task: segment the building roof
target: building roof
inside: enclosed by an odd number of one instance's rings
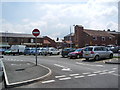
[[[36,37],[31,34],[16,33],[6,33],[2,32],[1,34],[0,32],[0,37]],[[41,38],[43,37],[39,36],[37,37]]]
[[[63,37],[74,36],[74,33],[70,33],[72,34],[69,34]]]
[[[48,40],[44,40],[43,43],[46,44],[51,44]]]
[[[120,32],[112,31],[107,31],[108,33],[113,34],[120,34]]]
[[[73,42],[71,41],[65,41],[65,43],[70,44]]]
[[[114,36],[109,33],[105,31],[97,30],[92,30],[84,29],[83,31],[89,35],[91,36],[104,37],[116,37]]]

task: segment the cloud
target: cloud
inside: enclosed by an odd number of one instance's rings
[[[74,24],[80,24],[84,26],[86,28],[102,30],[110,28],[112,30],[118,30],[118,26],[117,22],[118,12],[117,1],[119,0],[101,0],[87,0],[89,1],[85,1],[85,3],[79,3],[81,2],[75,3],[54,3],[46,3],[40,4],[42,3],[36,3],[31,6],[32,7],[33,7],[33,11],[31,10],[30,11],[28,10],[27,12],[32,14],[33,12],[34,10],[34,14],[36,15],[36,18],[30,17],[30,14],[27,18],[23,16],[22,20],[21,18],[21,23],[16,23],[6,19],[5,17],[3,20],[4,21],[2,24],[2,30],[4,31],[8,30],[10,32],[16,32],[31,33],[31,32],[34,28],[38,28],[41,32],[41,35],[45,35],[49,36],[53,38],[60,37],[62,38],[69,33],[70,26],[71,26]],[[36,11],[37,12],[37,16],[36,13]],[[77,1],[79,0],[75,0]],[[22,14],[21,15],[22,17]]]
[[[21,21],[25,22],[29,22],[30,20],[26,18]]]

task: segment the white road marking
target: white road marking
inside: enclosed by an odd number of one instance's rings
[[[97,72],[92,72],[95,73],[100,73],[102,71],[95,71]]]
[[[107,73],[112,73],[116,71],[110,71]]]
[[[95,76],[97,74],[89,74],[91,75],[87,75],[90,76]]]
[[[62,69],[62,71],[73,71],[69,68],[58,64],[54,64],[55,66],[63,68]]]
[[[49,81],[45,81],[41,82],[45,84],[46,83],[56,82],[55,81],[55,80],[47,80]]]
[[[71,79],[71,77],[67,77],[65,78],[61,78],[58,80],[66,80]]]
[[[114,70],[118,68],[113,68],[113,70]]]
[[[71,74],[68,76],[76,76],[80,74],[78,74]]]
[[[103,67],[103,65],[95,65],[98,66]]]
[[[63,68],[62,71],[73,71],[69,68]]]
[[[66,75],[63,75],[59,76],[55,76],[55,78],[59,78],[66,77]]]
[[[98,73],[101,75],[106,74],[109,74],[107,72]]]
[[[87,73],[81,73],[84,74],[90,74],[90,72],[85,72]]]
[[[120,76],[120,75],[116,74],[112,74],[112,75],[119,76]]]
[[[80,64],[88,66],[93,66],[104,67],[103,65],[95,65],[87,64],[76,62],[76,64]]]
[[[103,70],[103,72],[109,71],[107,70]]]
[[[53,64],[56,66],[64,68],[64,66],[57,64]]]
[[[83,76],[76,76],[73,78],[81,78],[86,76],[81,75]]]

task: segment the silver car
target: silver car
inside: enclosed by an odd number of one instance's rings
[[[99,60],[101,58],[113,58],[113,52],[109,50],[104,46],[88,46],[87,48],[86,46],[83,52],[83,57],[87,59],[85,60],[89,60],[91,58],[97,60]]]

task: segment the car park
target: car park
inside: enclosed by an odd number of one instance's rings
[[[64,48],[66,49],[62,49],[61,53],[62,57],[68,57],[68,53],[73,52],[77,49],[73,48]]]
[[[78,48],[80,49],[76,49],[74,52],[70,52],[68,55],[69,58],[79,58],[83,57],[83,50],[85,49],[81,48]]]
[[[85,60],[89,60],[91,58],[95,59],[93,60],[98,60],[102,58],[113,58],[113,52],[109,50],[104,46],[88,46],[87,48],[86,46],[83,52],[83,57],[87,59]]]

